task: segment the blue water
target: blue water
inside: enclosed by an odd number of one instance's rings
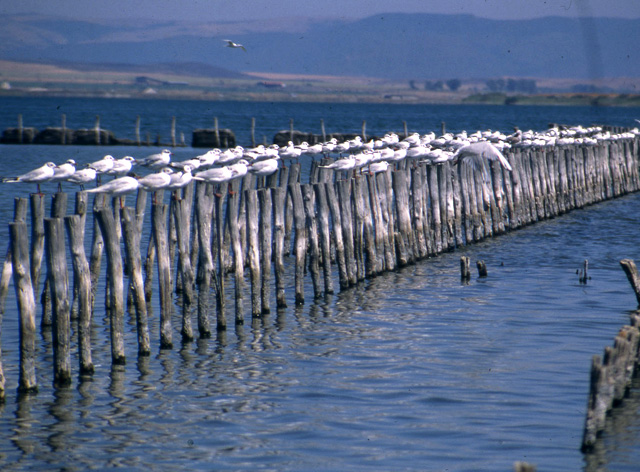
[[[640,194],[597,205],[374,278],[352,289],[294,308],[292,279],[286,291],[290,306],[253,322],[247,313],[245,324],[210,338],[180,345],[180,309],[175,312],[174,350],[160,351],[157,289],[150,321],[152,357],[137,359],[135,321],[127,317],[127,366],[110,367],[109,328],[100,300],[94,316],[93,357],[97,373],[90,379],[78,379],[75,352],[73,386],[61,389],[52,388],[51,334],[46,332],[38,339],[38,395],[17,399],[18,337],[16,301],[11,289],[2,323],[2,360],[7,381],[7,403],[0,407],[0,469],[5,470],[121,470],[425,471],[509,471],[516,460],[534,463],[540,471],[597,470],[635,471],[640,460],[640,384],[609,423],[595,455],[584,456],[580,451],[592,355],[602,353],[638,303],[618,263],[622,258],[639,258]],[[415,131],[438,131],[444,119],[449,129],[509,129],[512,123],[524,128],[542,129],[550,122],[633,125],[633,109],[606,109],[273,104],[34,99],[12,101],[3,107],[5,127],[21,112],[27,126],[56,125],[60,113],[67,113],[67,127],[92,126],[95,114],[120,137],[131,137],[126,120],[140,114],[155,132],[176,115],[186,130],[207,125],[217,115],[221,125],[246,136],[252,115],[267,136],[295,120],[297,129],[318,130],[321,117],[329,131],[358,131],[364,118],[369,132],[402,130],[402,119]],[[0,146],[0,174],[17,173],[45,160],[89,162],[107,153],[143,155],[154,149],[41,146]],[[30,187],[2,185],[0,195],[0,241],[6,241],[6,223],[11,217],[13,195],[28,196]],[[459,256],[487,262],[489,277],[460,283]],[[583,286],[575,273],[588,258],[591,280]],[[178,156],[196,155],[202,151],[179,147]]]

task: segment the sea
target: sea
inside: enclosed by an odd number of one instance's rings
[[[292,280],[287,285],[288,306],[253,321],[247,312],[245,323],[191,342],[180,343],[180,307],[175,306],[173,350],[159,349],[159,305],[157,288],[152,299],[150,322],[152,355],[138,358],[134,316],[126,315],[126,366],[111,366],[108,322],[100,294],[94,313],[92,335],[95,375],[79,377],[75,327],[72,339],[73,383],[68,387],[53,387],[52,334],[38,325],[37,358],[38,393],[18,396],[19,354],[18,312],[14,289],[10,287],[0,333],[7,400],[0,407],[0,469],[69,471],[100,470],[147,471],[510,471],[517,460],[533,464],[540,471],[637,471],[640,460],[640,379],[635,379],[628,398],[612,413],[593,453],[581,452],[592,356],[602,354],[639,304],[618,262],[623,258],[640,259],[640,194],[631,194],[505,234],[372,278],[355,287],[314,300],[308,281],[306,304],[295,307]],[[214,120],[235,132],[239,145],[250,146],[252,118],[258,142],[271,142],[276,132],[290,129],[319,133],[322,121],[327,132],[360,132],[365,121],[368,136],[394,131],[425,132],[492,130],[544,130],[551,124],[637,126],[638,108],[228,102],[2,97],[0,130],[16,126],[20,114],[25,127],[60,126],[64,114],[67,128],[92,128],[98,115],[101,127],[113,131],[118,138],[134,138],[135,117],[140,117],[141,131],[168,143],[172,118],[187,145],[173,149],[176,160],[204,153],[189,146],[193,129],[213,127]],[[157,151],[156,147],[0,145],[0,176],[17,175],[50,160],[59,163],[73,157],[80,166],[106,155],[143,157]],[[0,244],[7,245],[14,198],[35,191],[30,184],[1,184],[0,189]],[[485,262],[489,276],[461,282],[458,263],[461,255]],[[588,260],[588,283],[581,283],[577,274]],[[54,185],[43,185],[43,192],[54,193]],[[143,252],[149,241],[143,234]]]

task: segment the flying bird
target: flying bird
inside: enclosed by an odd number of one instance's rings
[[[222,41],[227,42],[226,47],[235,48],[239,48],[246,52],[246,49],[242,44],[236,43],[230,40],[226,39]]]

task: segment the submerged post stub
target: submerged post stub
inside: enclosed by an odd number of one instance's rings
[[[461,256],[460,261],[461,280],[464,281],[468,281],[471,277],[470,265],[470,261],[469,257],[465,256]]]
[[[482,260],[478,260],[476,264],[477,265],[478,275],[480,277],[487,277],[488,273],[486,265],[484,261]]]

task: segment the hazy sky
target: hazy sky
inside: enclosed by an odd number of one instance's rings
[[[29,13],[39,13],[76,18],[150,18],[162,20],[174,20],[228,21],[293,16],[304,16],[322,18],[360,18],[379,13],[399,12],[410,13],[464,13],[487,18],[500,19],[532,18],[544,16],[580,16],[640,18],[640,0],[1,0],[0,5],[0,14]]]

